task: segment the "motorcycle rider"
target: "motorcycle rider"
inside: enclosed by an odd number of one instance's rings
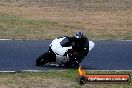
[[[77,51],[76,54],[77,52],[79,56],[80,55],[84,56],[88,54],[89,50],[89,42],[87,36],[86,38],[83,32],[78,32],[72,37],[67,37],[59,43],[63,46],[61,47],[67,47],[72,46],[72,50]]]
[[[78,62],[81,62],[84,57],[88,54],[89,50],[89,43],[88,39],[84,34],[83,32],[77,32],[74,36],[70,37],[66,36],[65,37],[60,43],[60,46],[61,44],[62,48],[64,47],[68,47],[72,46],[72,49],[69,49],[68,52],[67,52],[63,55],[67,55],[68,54],[71,59],[70,60],[67,64],[72,63],[74,58],[75,60],[76,58],[76,64],[75,62],[76,65],[80,63]]]
[[[91,48],[89,45],[90,45],[90,42],[89,42],[87,37],[85,36],[83,32],[77,32],[74,36],[70,37],[67,36],[59,37],[53,40],[51,44],[49,46],[49,50],[40,56],[36,59],[36,64],[37,66],[41,66],[49,62],[49,63],[54,62],[55,62],[59,65],[62,66],[60,65],[64,65],[70,67],[75,67],[79,66],[79,64],[88,53],[90,51],[90,47],[91,49],[95,46],[93,44]]]

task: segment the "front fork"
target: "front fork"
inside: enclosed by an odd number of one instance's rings
[[[54,52],[52,50],[50,46],[49,45],[49,50],[47,51],[49,59],[48,63],[49,62],[56,62],[56,56]]]

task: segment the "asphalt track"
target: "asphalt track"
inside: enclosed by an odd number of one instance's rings
[[[67,68],[52,66],[47,66],[39,67],[35,66],[35,61],[37,57],[43,53],[48,49],[48,45],[50,44],[51,40],[4,40],[0,41],[0,71],[12,71],[31,70],[41,70],[58,69],[65,69]],[[81,65],[88,69],[93,70],[132,70],[132,41],[94,41],[96,45],[95,46],[91,52],[88,55],[82,62]]]

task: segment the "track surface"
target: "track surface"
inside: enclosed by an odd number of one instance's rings
[[[29,40],[25,41],[19,40],[2,40],[4,41],[0,41],[0,71],[11,71],[30,70],[40,70],[59,69],[66,69],[62,67],[51,66],[47,66],[39,67],[35,66],[35,62],[36,58],[47,50],[49,45],[51,41],[49,40]],[[132,70],[132,41],[94,41],[96,45],[95,46],[94,48],[89,54],[82,62],[81,65],[82,65],[86,68],[92,70]]]

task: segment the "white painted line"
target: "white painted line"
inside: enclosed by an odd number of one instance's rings
[[[19,72],[44,72],[48,70],[46,70],[22,70]]]
[[[0,39],[0,41],[3,40],[24,40],[22,39]]]
[[[1,40],[12,40],[10,39],[0,39]]]
[[[15,73],[17,71],[0,71],[0,73]]]
[[[132,40],[119,40],[120,41],[132,41]],[[117,41],[118,41],[118,40],[117,40]]]
[[[20,70],[16,71],[0,71],[0,73],[11,73],[24,72],[40,72],[53,71],[57,70],[58,71],[66,71],[68,69],[61,70],[56,69],[52,70],[22,70],[18,71]],[[110,71],[121,72],[123,71],[132,72],[132,70],[85,70],[88,71],[100,71],[104,72],[107,71],[112,72]],[[78,70],[77,68],[76,70]]]
[[[15,40],[24,40],[22,39],[12,39]]]
[[[132,70],[87,70],[86,68],[86,71],[114,71],[118,72],[125,71],[132,72]]]
[[[101,40],[94,40],[97,41],[132,41],[132,40],[109,40],[105,39],[107,40],[103,39]],[[22,39],[0,39],[1,40],[24,40]],[[27,40],[26,38],[25,40]]]
[[[0,73],[11,73],[24,72],[44,72],[48,70],[19,70],[17,71],[0,71]]]

